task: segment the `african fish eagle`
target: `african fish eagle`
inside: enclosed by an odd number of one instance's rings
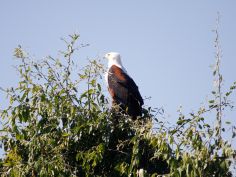
[[[106,82],[107,80],[108,88],[109,92],[112,98],[112,105],[119,105],[123,111],[124,111],[135,120],[137,117],[142,115],[142,105],[144,104],[137,85],[136,85],[134,81],[128,74],[126,70],[123,66],[121,60],[120,54],[115,52],[109,52],[111,53],[107,53],[104,57],[108,60],[108,70],[105,76]]]

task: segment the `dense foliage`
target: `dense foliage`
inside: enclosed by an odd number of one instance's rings
[[[235,153],[229,141],[222,138],[225,129],[222,125],[222,110],[232,106],[228,98],[236,87],[236,83],[224,94],[220,88],[222,80],[219,68],[219,56],[214,69],[214,77],[219,82],[212,94],[212,98],[207,105],[201,107],[195,112],[185,115],[180,111],[178,120],[175,125],[171,126],[161,119],[160,111],[149,108],[144,109],[143,117],[133,122],[128,116],[111,109],[102,87],[101,78],[104,69],[99,60],[88,60],[88,65],[78,68],[74,63],[74,55],[82,48],[77,46],[78,35],[69,35],[69,41],[66,41],[67,50],[60,53],[61,58],[47,57],[37,62],[19,47],[15,49],[15,57],[21,62],[17,67],[20,79],[16,87],[5,90],[9,99],[9,105],[7,109],[1,111],[2,126],[1,133],[1,141],[6,155],[1,159],[0,171],[2,176],[24,176],[29,177],[38,176],[42,177],[47,176],[156,176],[164,175],[171,176],[205,177],[210,176],[231,176],[230,169]],[[205,122],[209,113],[216,112],[216,125],[210,125]]]

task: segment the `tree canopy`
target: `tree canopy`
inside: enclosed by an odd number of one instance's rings
[[[234,161],[235,151],[230,142],[223,138],[224,128],[222,122],[222,111],[233,106],[229,99],[236,87],[236,82],[223,94],[222,89],[222,76],[220,72],[220,52],[216,56],[216,64],[214,68],[213,75],[218,82],[216,89],[212,91],[212,99],[204,106],[186,116],[179,109],[179,116],[175,125],[169,125],[166,120],[161,118],[162,110],[149,107],[143,108],[143,115],[140,119],[133,121],[130,117],[111,108],[108,99],[104,94],[101,78],[105,69],[99,59],[89,60],[86,66],[76,66],[74,53],[80,52],[82,45],[78,45],[79,35],[73,34],[65,40],[66,50],[60,52],[60,57],[49,56],[36,62],[20,45],[15,50],[14,54],[19,63],[16,67],[20,77],[17,87],[2,90],[8,95],[9,103],[7,108],[1,111],[1,142],[6,154],[1,158],[0,169],[1,176],[24,176],[29,177],[38,176],[42,177],[47,176],[129,176],[184,176],[189,177],[200,176],[232,176],[230,168]],[[210,112],[215,113],[216,125],[209,125],[206,120]],[[235,130],[231,136],[235,138]]]

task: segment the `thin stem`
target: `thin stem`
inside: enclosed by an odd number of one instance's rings
[[[220,48],[219,33],[219,28],[220,16],[218,12],[218,16],[216,22],[216,28],[214,31],[216,35],[215,43],[216,53],[216,64],[214,74],[215,72],[217,84],[216,87],[217,87],[216,90],[217,91],[216,98],[218,101],[216,110],[217,112],[216,116],[217,122],[216,131],[216,135],[218,138],[219,141],[221,138],[222,120],[222,76],[220,70],[220,64],[222,53],[221,46]]]

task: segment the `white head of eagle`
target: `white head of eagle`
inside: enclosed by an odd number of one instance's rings
[[[115,52],[110,52],[106,54],[105,53],[104,59],[105,57],[108,61],[108,70],[105,77],[108,85],[108,89],[110,94],[112,98],[112,104],[115,105],[120,105],[121,109],[134,119],[138,118],[136,117],[142,115],[142,110],[143,100],[138,89],[138,87],[135,83],[133,79],[127,74],[127,72],[123,66],[121,61],[121,57],[119,53]]]

